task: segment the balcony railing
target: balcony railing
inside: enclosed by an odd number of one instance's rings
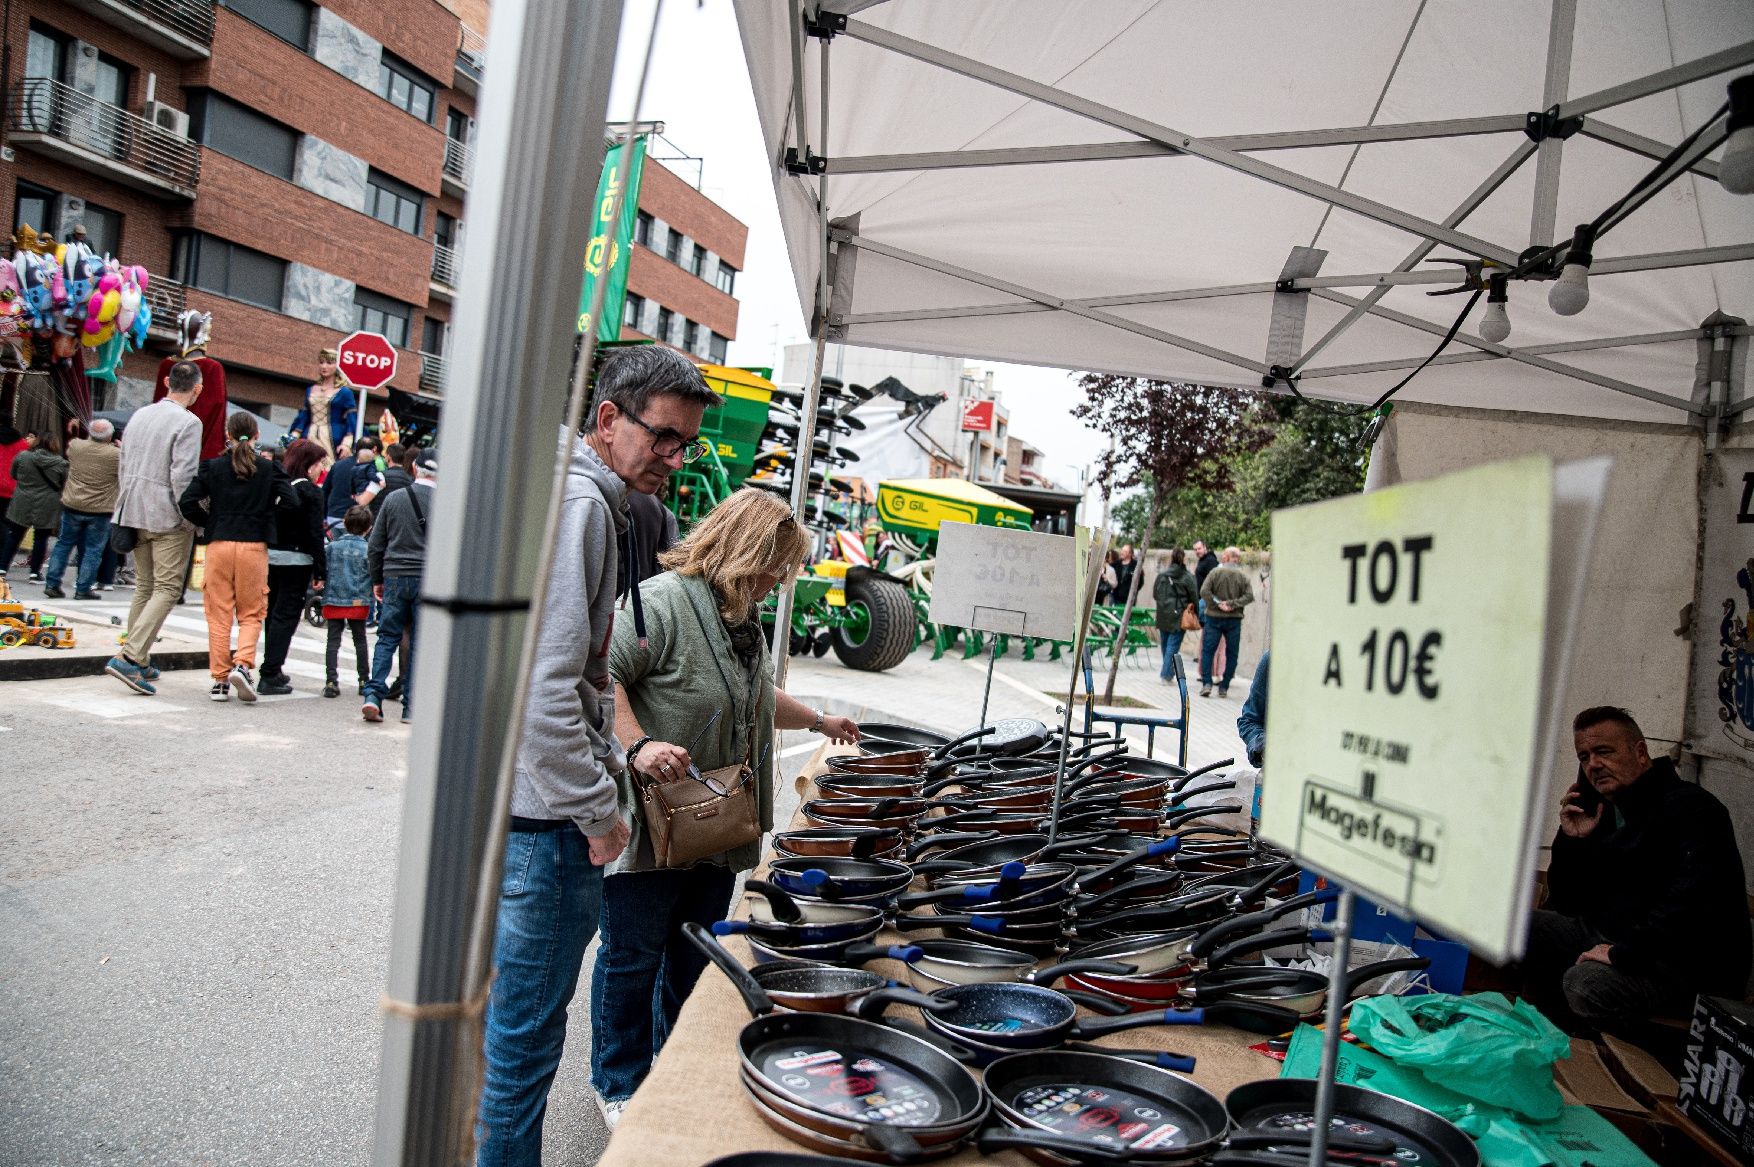
[[[83,169],[118,178],[193,198],[199,181],[200,149],[187,139],[167,131],[138,116],[51,79],[24,78],[13,88],[10,130],[20,144],[40,143],[50,152]]]
[[[180,59],[200,59],[208,56],[214,33],[214,0],[70,0],[71,4],[114,26],[129,32]]]
[[[421,364],[419,379],[419,386],[422,392],[442,396],[445,388],[445,359],[442,355],[424,352],[419,353]]]
[[[431,273],[433,282],[452,288],[457,286],[458,255],[453,248],[435,242]]]
[[[443,166],[443,175],[452,179],[465,188],[469,185],[473,167],[473,157],[471,148],[460,140],[446,136]]]
[[[186,286],[172,279],[154,274],[143,293],[143,300],[151,307],[152,319],[149,332],[176,336],[178,316],[187,308]]]
[[[478,84],[481,79],[485,61],[486,45],[485,36],[466,25],[460,25],[460,36],[455,63],[455,67],[457,71]]]

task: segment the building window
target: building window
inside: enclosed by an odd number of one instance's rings
[[[121,238],[123,217],[121,213],[101,207],[88,201],[81,221],[86,233],[86,241],[93,251],[100,255],[119,256],[121,252]]]
[[[640,327],[645,305],[645,298],[629,293],[625,297],[623,315],[623,326],[638,331]]]
[[[455,217],[443,212],[436,212],[435,219],[434,241],[437,245],[449,248],[457,247],[458,231],[458,221]]]
[[[682,262],[683,249],[686,242],[686,237],[674,228],[670,228],[666,243],[665,256],[669,261],[680,266]]]
[[[378,90],[379,95],[429,125],[433,119],[436,84],[423,76],[412,66],[386,51],[381,55]]]
[[[697,243],[694,248],[689,269],[694,276],[704,279],[707,259],[709,254],[708,250]]]
[[[716,287],[722,292],[728,295],[734,295],[735,278],[737,274],[736,269],[729,266],[721,260],[718,265],[714,282]]]
[[[300,134],[246,106],[214,93],[196,94],[191,104],[191,124],[194,140],[255,168],[288,180],[292,180]]]
[[[302,51],[308,51],[313,7],[304,0],[222,0],[223,4],[243,17]]]
[[[287,261],[208,235],[191,233],[178,237],[173,257],[173,279],[198,288],[276,311],[282,311]]]
[[[672,309],[660,306],[658,310],[655,330],[652,335],[658,340],[669,344],[673,318]]]
[[[654,217],[645,211],[639,211],[636,217],[635,242],[650,248],[654,223]]]
[[[396,348],[406,348],[413,308],[407,304],[362,288],[356,288],[354,300],[358,312],[357,328],[362,331],[382,333]]]
[[[695,351],[699,336],[699,327],[697,323],[691,320],[684,320],[683,325],[682,348],[691,353]]]
[[[375,218],[408,233],[419,235],[424,197],[421,192],[375,169],[368,172],[365,212]]]
[[[442,356],[446,349],[447,329],[446,322],[428,316],[423,319],[421,352]]]
[[[56,209],[57,192],[21,180],[16,183],[15,212],[13,224],[14,235],[19,227],[29,224],[36,232],[56,231],[56,224],[51,221]]]
[[[708,351],[708,358],[713,364],[724,365],[727,359],[728,339],[716,333],[712,333],[709,338]]]

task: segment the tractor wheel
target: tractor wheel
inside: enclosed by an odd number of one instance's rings
[[[903,585],[878,573],[853,569],[846,581],[847,608],[845,621],[834,630],[833,650],[840,661],[849,668],[865,671],[885,671],[902,662],[915,648],[917,619],[911,595]]]
[[[47,649],[56,647],[57,641],[54,633],[45,631],[38,634],[36,638],[36,642],[37,646]]]
[[[0,647],[13,647],[22,643],[24,636],[18,629],[8,628],[0,631]]]

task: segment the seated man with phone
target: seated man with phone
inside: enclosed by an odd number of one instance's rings
[[[1750,970],[1751,936],[1743,869],[1730,816],[1721,802],[1700,786],[1682,780],[1668,757],[1652,760],[1643,733],[1627,710],[1602,705],[1577,714],[1573,727],[1580,774],[1561,799],[1559,830],[1553,841],[1546,904],[1533,913],[1523,970],[1529,998],[1551,1019],[1569,1030],[1616,1030],[1656,1016],[1689,1014],[1696,993],[1743,999]]]

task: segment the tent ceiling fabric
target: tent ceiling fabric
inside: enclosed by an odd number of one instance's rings
[[[1146,0],[828,0],[850,23],[828,42],[801,36],[802,124],[794,85],[793,0],[737,0],[738,15],[802,306],[813,316],[822,251],[817,178],[786,173],[787,147],[827,158],[828,218],[845,224],[836,246],[859,248],[851,288],[837,288],[832,337],[852,344],[1251,387],[1262,383],[1276,280],[1296,246],[1325,250],[1320,277],[1461,270],[1435,260],[1472,254],[1511,260],[1531,244],[1561,242],[1644,176],[1653,159],[1713,116],[1732,77],[1754,71],[1754,7],[1743,0],[1577,4],[1565,96],[1576,99],[1721,53],[1731,66],[1699,80],[1587,112],[1584,130],[1560,144],[1554,237],[1533,239],[1539,150],[1523,131],[1524,114],[1544,107],[1551,8],[1516,0],[1384,0],[1274,7]],[[1402,391],[1407,400],[1667,422],[1695,421],[1697,329],[1714,311],[1754,320],[1754,198],[1730,196],[1711,176],[1721,147],[1600,239],[1588,308],[1565,318],[1548,308],[1544,281],[1511,283],[1512,336],[1500,347],[1477,337],[1484,299],[1445,356]],[[1436,347],[1466,297],[1429,297],[1430,282],[1391,286],[1357,321],[1310,354],[1372,289],[1345,285],[1311,290],[1302,336],[1302,391],[1338,400],[1372,400]],[[1713,262],[1612,273],[1613,260],[1711,248],[1740,248]],[[983,152],[1068,147],[1078,160],[997,165]],[[1372,133],[1308,134],[1463,119],[1462,126],[1380,130],[1408,140],[1356,141]],[[1105,108],[1076,113],[1026,93],[1032,83]],[[1160,128],[1189,138],[1201,157],[1154,142]],[[821,129],[821,56],[828,45],[827,141]],[[1337,187],[1356,204],[1334,206],[1308,183]],[[1729,389],[1731,407],[1749,400],[1746,379]],[[1022,79],[967,77],[988,67]]]

